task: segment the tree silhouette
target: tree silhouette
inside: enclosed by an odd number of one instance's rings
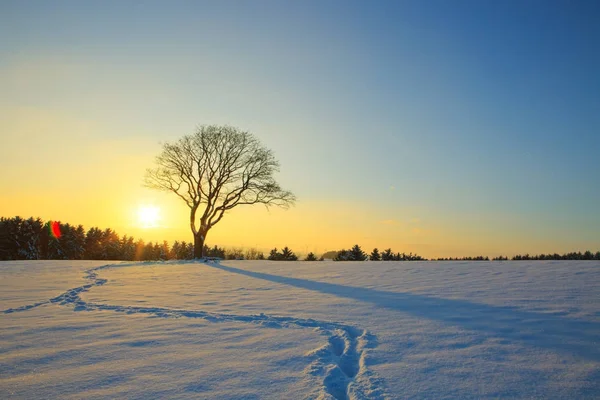
[[[392,252],[391,248],[389,248],[383,251],[385,252],[382,253],[382,257],[381,257],[383,261],[392,261],[394,257]]]
[[[358,244],[356,244],[349,250],[342,249],[342,250],[337,252],[337,254],[333,260],[336,261],[364,261],[367,259],[367,255],[362,250]]]
[[[271,250],[269,256],[268,255],[268,260],[274,261],[279,260],[281,259],[281,255],[278,251],[277,248],[275,248]]]
[[[293,253],[293,251],[286,246],[286,247],[283,248],[281,252],[278,252],[277,248],[272,249],[268,257],[268,260],[275,261],[295,261],[299,258]]]
[[[87,231],[85,241],[85,258],[92,260],[99,260],[106,259],[102,250],[103,231],[96,227],[92,227]]]
[[[379,252],[377,248],[374,248],[369,257],[369,260],[372,261],[380,261],[381,259],[381,257]]]
[[[163,144],[162,152],[155,158],[156,167],[146,170],[145,185],[150,188],[172,192],[184,201],[190,209],[190,225],[194,238],[194,258],[203,257],[204,244],[209,230],[222,219],[226,212],[240,205],[263,204],[267,206],[274,205],[286,208],[295,203],[295,196],[290,192],[282,189],[272,176],[279,170],[279,165],[271,150],[267,149],[251,134],[229,126],[213,126],[201,126],[194,134],[185,136],[176,142]]]
[[[366,253],[362,251],[361,247],[357,244],[353,246],[353,247],[350,251],[352,256],[352,260],[355,261],[364,261],[368,258],[367,257]]]
[[[287,261],[295,261],[297,260],[297,256],[293,253],[293,251],[286,246],[282,249],[281,256],[282,256],[281,259]]]
[[[345,249],[341,249],[343,250],[338,251],[336,255],[333,259],[333,261],[350,261],[352,260],[350,251]]]

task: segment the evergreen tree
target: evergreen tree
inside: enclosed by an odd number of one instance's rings
[[[60,237],[56,238],[58,242],[60,249],[61,255],[57,258],[64,259],[77,259],[78,255],[78,246],[76,234],[76,228],[72,226],[68,223],[65,224],[57,223],[60,231]]]
[[[56,221],[48,221],[45,225],[45,229],[48,233],[47,242],[45,246],[44,252],[47,259],[54,260],[67,259],[65,258],[60,239],[61,236],[57,236],[57,234],[65,230],[60,228],[60,222]]]
[[[187,255],[188,243],[185,241],[181,241],[180,244],[179,251],[177,255],[177,259],[181,260],[185,260],[188,259]]]
[[[30,218],[25,220],[18,216],[13,218],[2,218],[0,238],[0,252],[3,256],[3,259],[14,260],[32,260],[41,258],[41,245],[40,240],[44,230],[44,225],[41,219]]]
[[[117,234],[112,229],[108,228],[102,232],[101,247],[102,259],[111,260],[117,260],[121,259],[121,243],[119,238]]]
[[[12,242],[9,230],[9,224],[10,224],[9,220],[3,217],[0,217],[0,260],[11,260],[11,246]]]
[[[384,261],[392,261],[394,257],[392,252],[391,248],[387,248],[389,249],[384,250],[383,254],[382,252],[381,259]]]
[[[286,247],[283,248],[281,254],[281,259],[285,261],[295,261],[297,260],[297,256],[293,253],[293,251],[286,246]]]
[[[317,259],[315,255],[313,254],[315,253],[309,252],[304,261],[317,261]]]
[[[84,258],[90,260],[100,260],[105,259],[104,256],[102,246],[103,237],[103,233],[98,227],[93,227],[88,230],[86,234],[85,245],[85,251]]]
[[[357,244],[350,250],[351,256],[351,261],[365,261],[367,257],[366,253],[362,251],[362,250],[358,244]]]
[[[379,261],[381,260],[381,256],[377,248],[374,248],[369,257],[369,260],[372,261]]]
[[[120,241],[121,255],[121,260],[126,260],[131,261],[135,259],[136,247],[135,243],[134,238],[130,236],[124,235]]]
[[[145,246],[142,255],[142,260],[145,261],[149,261],[154,259],[154,243],[152,242],[148,242]]]
[[[268,260],[274,261],[279,260],[281,260],[282,257],[280,253],[278,253],[277,248],[275,248],[271,250],[269,256],[268,255]]]
[[[31,217],[24,222],[24,230],[23,235],[26,239],[25,246],[25,259],[30,260],[35,260],[40,259],[40,250],[39,241],[40,235],[44,228],[44,222],[39,218],[35,219]]]
[[[171,249],[171,259],[175,259],[175,260],[179,259],[179,255],[181,254],[181,247],[179,241],[175,240]]]
[[[71,231],[72,237],[70,244],[70,250],[73,255],[73,259],[81,260],[84,256],[85,248],[85,236],[86,236],[84,227],[80,224],[75,228]]]
[[[75,227],[68,223],[64,224],[57,221],[49,221],[45,226],[40,237],[40,240],[43,257],[49,259],[82,259],[84,255],[86,234],[82,225]]]
[[[161,248],[162,246],[157,242],[156,242],[153,247],[152,256],[152,260],[161,260],[160,255],[161,257]]]
[[[350,261],[352,256],[351,251],[343,249],[339,251],[333,259],[333,261]]]
[[[190,242],[186,244],[184,255],[186,260],[190,260],[194,258],[194,244]]]

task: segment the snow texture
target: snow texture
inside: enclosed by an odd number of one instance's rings
[[[563,261],[509,262],[293,262],[249,261],[137,263],[105,264],[86,261],[0,262],[0,398],[222,398],[226,399],[289,398],[350,399],[439,398],[600,398],[600,263]]]

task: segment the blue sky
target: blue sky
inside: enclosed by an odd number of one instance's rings
[[[321,207],[322,224],[336,225],[366,245],[377,245],[373,235],[364,234],[364,220],[397,222],[405,232],[386,231],[386,243],[396,248],[418,245],[415,250],[432,255],[470,254],[488,251],[544,251],[599,247],[600,241],[600,167],[597,156],[600,149],[600,6],[594,1],[505,1],[249,2],[29,2],[3,1],[0,8],[0,109],[12,121],[2,140],[8,150],[27,136],[14,127],[42,112],[95,125],[87,139],[94,142],[128,140],[136,143],[137,156],[157,154],[158,143],[190,133],[197,124],[230,124],[254,132],[281,159],[280,183],[296,193],[300,201],[296,214]],[[298,246],[327,249],[339,243],[312,243],[308,233],[297,241]],[[335,209],[337,203],[348,207],[349,213],[328,219],[326,208]],[[67,129],[54,134],[71,143],[73,132]],[[13,157],[10,166],[33,162]],[[26,214],[30,210],[16,207],[13,211]],[[294,224],[282,218],[271,223]]]

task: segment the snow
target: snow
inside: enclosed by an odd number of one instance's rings
[[[428,398],[600,398],[600,262],[588,261],[472,262],[296,262],[246,261],[138,263],[107,264],[100,261],[25,261],[0,263],[0,398],[182,398],[263,399],[299,398],[343,399]]]

